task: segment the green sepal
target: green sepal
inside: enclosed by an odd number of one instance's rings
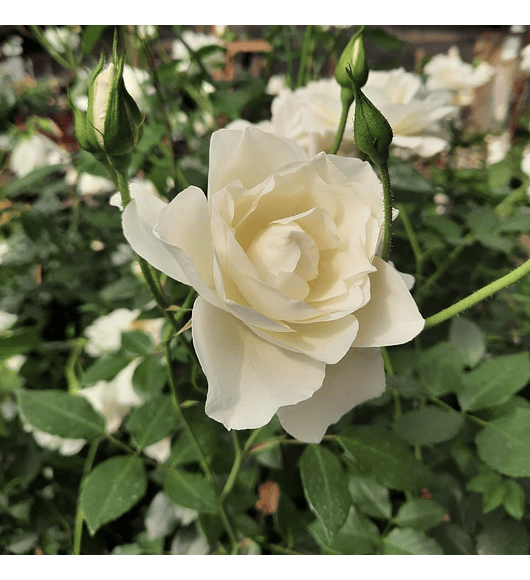
[[[116,73],[111,86],[103,133],[104,148],[110,159],[119,158],[130,155],[134,150],[142,135],[143,117],[136,103],[127,91],[123,79],[123,70],[125,62],[125,54],[122,54],[118,61]]]
[[[361,152],[365,154],[377,165],[382,165],[387,162],[389,154],[389,148],[393,138],[393,134],[391,126],[383,115],[367,97],[363,93],[357,85],[352,73],[348,70],[352,88],[355,96],[354,121],[354,139],[357,146]]]

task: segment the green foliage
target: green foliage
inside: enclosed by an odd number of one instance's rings
[[[387,387],[382,396],[359,405],[329,428],[321,444],[303,444],[285,435],[277,416],[259,430],[230,432],[204,414],[208,386],[196,357],[189,329],[178,334],[166,319],[161,337],[145,329],[146,321],[175,314],[178,329],[189,321],[194,297],[186,286],[155,271],[155,278],[170,309],[157,308],[123,236],[120,210],[109,203],[113,191],[81,194],[71,171],[108,179],[105,166],[70,142],[68,160],[43,165],[18,178],[11,168],[13,146],[33,130],[50,131],[50,119],[60,120],[68,89],[73,99],[87,93],[81,68],[94,69],[100,50],[111,47],[114,26],[81,26],[79,47],[51,57],[69,74],[50,82],[15,86],[4,78],[0,84],[0,130],[6,139],[0,146],[0,311],[16,315],[16,322],[0,335],[0,554],[137,554],[528,555],[530,516],[530,279],[529,275],[439,325],[428,328],[411,343],[384,349]],[[522,115],[505,158],[491,165],[484,157],[490,135],[472,134],[464,116],[448,126],[450,149],[431,158],[398,156],[390,146],[389,166],[394,202],[400,213],[393,222],[392,260],[401,272],[414,274],[413,295],[425,319],[444,310],[528,260],[530,221],[527,192],[530,179],[521,168],[523,153],[530,144],[529,119]],[[145,178],[166,201],[193,184],[207,191],[209,143],[211,132],[241,118],[254,123],[270,119],[273,96],[266,92],[270,75],[286,71],[286,85],[293,89],[329,75],[356,28],[265,26],[262,37],[273,48],[255,58],[250,53],[237,55],[234,79],[213,72],[206,63],[220,48],[199,48],[189,69],[182,68],[162,47],[160,29],[146,42],[137,28],[117,26],[120,45],[127,45],[127,64],[137,63],[151,74],[142,92],[143,136],[132,156],[129,178]],[[99,318],[121,308],[141,312],[134,324],[117,330],[118,345],[91,356],[87,329]],[[370,25],[363,32],[370,69],[401,65],[402,41]],[[88,388],[99,392],[98,405],[79,393]],[[225,39],[249,40],[227,28]],[[371,53],[383,55],[372,67]]]

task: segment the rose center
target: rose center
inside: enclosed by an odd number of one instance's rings
[[[283,223],[273,222],[256,237],[247,250],[247,254],[262,281],[278,289],[292,299],[304,299],[309,292],[308,282],[314,279],[318,274],[318,269],[320,254],[319,249],[313,238],[309,235],[296,223]]]

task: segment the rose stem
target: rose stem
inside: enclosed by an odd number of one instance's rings
[[[200,466],[206,478],[212,485],[215,494],[218,511],[232,545],[232,554],[237,553],[237,541],[223,506],[221,498],[216,487],[214,478],[202,449],[184,415],[178,399],[176,386],[173,373],[172,360],[170,345],[170,341],[166,341],[165,346],[165,352],[168,370],[168,378],[171,389],[171,398],[173,406],[183,425],[198,455]]]
[[[328,154],[336,155],[339,148],[343,137],[348,116],[349,111],[354,99],[352,92],[343,90],[341,93],[341,97],[342,107],[341,116],[338,129],[335,138],[334,142]]]
[[[149,264],[140,256],[136,255],[137,260],[141,269],[144,279],[159,308],[163,314],[168,320],[176,332],[180,331],[178,324],[174,317],[172,312],[168,310],[169,306],[166,301],[154,277],[153,272]],[[124,209],[131,200],[127,176],[125,173],[118,172],[117,177],[122,203]]]
[[[530,272],[530,258],[526,262],[511,272],[476,291],[470,295],[449,307],[428,318],[425,324],[425,329],[435,326],[447,320],[460,313],[511,284],[514,283]]]
[[[72,555],[80,555],[82,531],[83,531],[84,514],[81,506],[80,495],[79,493],[75,522],[73,546]],[[85,461],[81,483],[82,484],[91,470],[99,444],[99,438],[95,438],[91,443],[88,454]]]
[[[390,255],[392,236],[392,194],[389,171],[388,164],[385,162],[377,165],[383,189],[384,203],[384,238],[382,256],[381,256],[384,261],[388,261]]]

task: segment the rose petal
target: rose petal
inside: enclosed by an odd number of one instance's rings
[[[288,333],[278,333],[255,329],[257,334],[279,346],[297,352],[302,353],[310,357],[328,364],[335,364],[348,352],[358,332],[359,324],[355,316],[347,315],[335,320],[328,320],[324,322],[318,322],[302,324],[291,323],[290,327],[296,332]]]
[[[326,366],[326,375],[322,386],[311,398],[294,405],[280,408],[277,414],[284,429],[295,438],[308,443],[319,443],[330,425],[338,421],[343,415],[362,402],[381,395],[385,388],[385,379],[383,358],[379,349],[357,349],[353,348],[348,353],[338,364]]]
[[[425,323],[412,296],[399,272],[377,256],[372,260],[378,271],[370,274],[371,290],[371,297],[369,303],[355,313],[360,325],[359,331],[353,345],[355,347],[368,347],[397,345],[407,342],[419,334],[423,328]]]
[[[230,130],[219,130],[211,136],[208,183],[208,197],[220,190],[234,180],[239,180],[245,188],[250,189],[290,163],[307,159],[306,153],[293,142],[273,136],[251,126],[242,131]]]
[[[208,380],[208,394],[206,404],[206,414],[224,424],[227,429],[247,429],[260,427],[268,423],[279,407],[296,403],[308,398],[321,387],[325,371],[325,364],[281,348],[261,339],[235,317],[230,314],[211,305],[200,297],[195,302],[192,317],[192,329],[194,345],[199,361]]]
[[[201,277],[208,287],[213,287],[213,255],[208,205],[207,199],[202,190],[197,187],[191,186],[177,195],[171,202],[163,207],[159,213],[157,222],[154,228],[154,233],[164,244],[184,250],[190,258]]]
[[[135,252],[156,268],[176,280],[189,285],[190,283],[172,254],[164,244],[154,235],[153,230],[159,213],[166,204],[161,200],[155,197],[146,190],[137,192],[136,196],[126,207],[122,215],[122,224],[125,237]]]

